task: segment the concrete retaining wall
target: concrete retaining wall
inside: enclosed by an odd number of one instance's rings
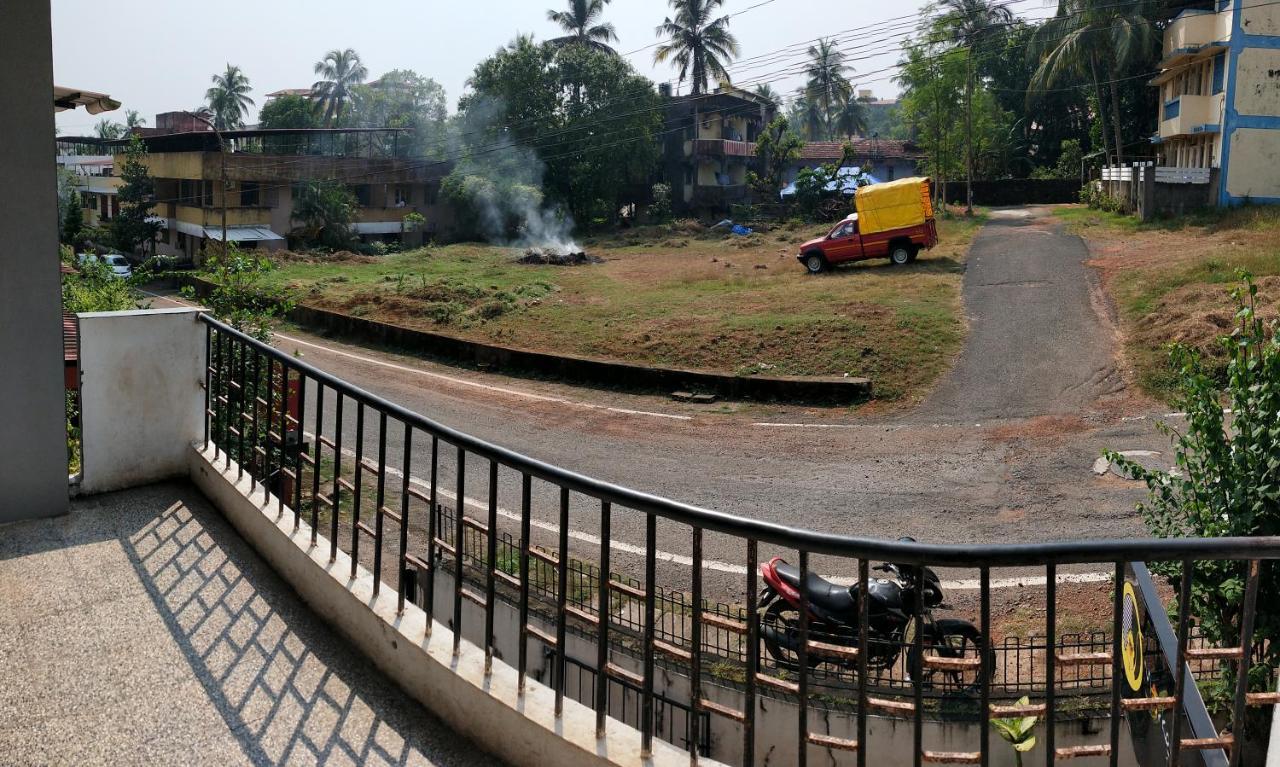
[[[1005,179],[973,182],[974,203],[978,205],[995,206],[1072,203],[1078,202],[1081,183],[1078,179]],[[946,196],[949,203],[961,205],[965,204],[966,186],[963,179],[947,183]]]
[[[252,495],[248,475],[236,482],[237,464],[224,471],[221,457],[215,464],[212,452],[189,446],[186,451],[191,479],[270,565],[327,624],[344,635],[408,693],[458,731],[513,765],[576,767],[689,765],[688,754],[656,739],[652,758],[641,758],[639,731],[610,720],[604,738],[596,739],[594,711],[576,702],[566,699],[562,717],[554,716],[554,692],[531,678],[522,694],[518,692],[516,669],[496,660],[489,675],[484,672],[484,651],[464,638],[458,656],[452,652],[453,631],[435,621],[428,636],[426,616],[412,603],[398,616],[396,591],[384,585],[374,598],[372,575],[361,566],[351,579],[351,559],[340,550],[335,562],[328,562],[329,542],[321,535],[313,547],[310,528],[305,522],[295,529],[291,509],[276,517],[277,501],[261,490]],[[715,767],[718,763],[705,759],[701,763]]]
[[[188,473],[188,446],[204,432],[205,326],[197,320],[201,310],[184,308],[78,314],[81,381],[82,470],[80,492],[97,493],[132,487]]]
[[[288,313],[289,319],[313,330],[364,343],[380,345],[511,373],[545,376],[571,382],[628,390],[668,392],[682,390],[712,393],[736,399],[832,404],[847,404],[867,399],[873,390],[871,380],[859,377],[740,376],[728,374],[657,367],[504,347],[352,316],[311,306],[298,305]],[[209,286],[200,279],[184,278],[202,296]]]

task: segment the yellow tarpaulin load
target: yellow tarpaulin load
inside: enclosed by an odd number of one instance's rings
[[[864,235],[900,228],[920,225],[933,216],[930,198],[929,179],[922,177],[911,177],[894,181],[870,185],[857,189],[855,201],[859,219],[859,232]]]

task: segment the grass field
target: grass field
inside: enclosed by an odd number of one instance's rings
[[[1134,218],[1074,207],[1058,209],[1057,214],[1088,241],[1118,311],[1125,338],[1125,354],[1138,384],[1146,392],[1167,402],[1175,379],[1168,362],[1168,343],[1178,342],[1198,347],[1215,365],[1225,365],[1225,357],[1215,339],[1232,331],[1235,306],[1229,292],[1238,282],[1239,269],[1253,274],[1259,285],[1264,316],[1275,318],[1280,301],[1280,206],[1207,211],[1180,218],[1141,223]]]
[[[516,347],[652,364],[750,374],[869,376],[880,399],[904,399],[924,390],[947,368],[964,338],[959,289],[964,259],[980,219],[940,221],[941,244],[909,266],[893,267],[883,260],[843,267],[820,277],[809,276],[794,258],[799,243],[826,232],[827,227],[793,225],[744,237],[706,231],[694,225],[645,228],[583,241],[586,249],[605,263],[572,267],[516,264],[520,250],[474,244],[431,247],[383,257],[282,255],[270,280],[288,287],[302,303],[409,326]]]

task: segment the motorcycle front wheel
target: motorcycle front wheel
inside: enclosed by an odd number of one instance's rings
[[[921,659],[913,643],[908,650],[907,667],[913,679],[918,676],[926,686],[945,693],[966,695],[979,691],[993,673],[995,666],[995,655],[993,650],[982,653],[982,636],[977,627],[964,620],[938,620],[935,627],[936,632],[924,650],[925,656],[935,656],[939,658],[974,662],[972,666],[952,669],[922,667]]]

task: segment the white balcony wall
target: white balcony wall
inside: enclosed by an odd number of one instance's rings
[[[203,434],[205,329],[194,308],[78,314],[80,347],[83,465],[80,492],[97,493],[127,488],[189,473],[188,450]]]

